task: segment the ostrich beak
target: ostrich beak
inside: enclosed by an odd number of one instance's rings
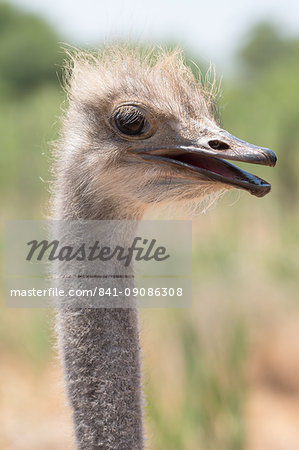
[[[214,156],[219,157],[224,159],[235,160],[237,161],[270,166],[275,166],[277,158],[274,152],[267,148],[256,146],[240,139],[221,129],[215,136],[214,132],[211,137],[213,139],[208,139],[207,146],[215,151]]]
[[[143,159],[157,162],[179,167],[190,175],[190,170],[203,176],[208,180],[218,182],[238,188],[243,189],[258,197],[262,197],[270,192],[271,186],[268,182],[228,162],[227,160],[270,166],[275,166],[277,158],[274,152],[267,148],[255,146],[236,137],[223,130],[220,129],[216,131],[208,130],[206,134],[197,140],[196,145],[180,145],[155,148],[154,147],[140,150],[138,152]]]

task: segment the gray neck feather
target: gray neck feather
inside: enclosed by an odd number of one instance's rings
[[[58,309],[57,318],[57,329],[59,346],[63,363],[67,393],[73,413],[77,448],[81,450],[105,449],[132,450],[144,449],[142,406],[141,370],[139,336],[138,313],[136,308],[91,308],[87,309],[63,307]],[[98,203],[97,208],[100,213],[92,217],[89,211],[82,212],[82,205],[85,199],[78,197],[71,199],[72,185],[67,185],[65,177],[59,193],[56,198],[55,210],[58,214],[55,219],[77,219],[79,215],[74,215],[77,201],[81,219],[122,219],[113,207],[114,202],[103,196],[103,204]],[[99,280],[95,279],[94,284],[99,284]],[[105,211],[100,207],[105,205]],[[126,210],[125,204],[121,206]]]

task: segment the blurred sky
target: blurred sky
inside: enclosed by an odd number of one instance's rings
[[[62,35],[63,39],[68,43],[94,45],[113,38],[122,36],[154,42],[161,42],[167,39],[185,46],[197,55],[221,65],[224,70],[228,68],[230,57],[241,41],[246,37],[246,33],[254,23],[263,19],[272,20],[280,24],[286,33],[299,34],[299,0],[206,0],[202,1],[190,0],[80,0],[10,0],[11,3],[17,4],[39,13],[56,26]]]

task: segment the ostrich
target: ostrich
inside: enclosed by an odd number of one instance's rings
[[[69,102],[56,152],[54,167],[55,178],[53,193],[53,218],[63,220],[140,220],[147,209],[167,203],[199,202],[202,198],[233,187],[245,190],[260,198],[270,191],[270,185],[265,181],[233,165],[229,160],[274,166],[277,158],[271,150],[249,144],[233,136],[219,126],[214,117],[215,113],[213,93],[195,78],[178,51],[150,53],[143,55],[140,51],[112,46],[106,48],[96,56],[79,52],[72,55],[67,87]],[[77,449],[102,449],[135,450],[144,448],[145,442],[143,427],[143,398],[141,372],[138,315],[137,308],[85,308],[67,306],[58,308],[57,317],[58,342],[64,369],[66,388],[73,415]],[[58,276],[64,276],[62,268]]]

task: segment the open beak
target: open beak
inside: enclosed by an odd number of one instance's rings
[[[277,158],[274,152],[267,148],[259,147],[239,139],[233,136],[224,130],[218,130],[209,132],[199,140],[196,146],[182,145],[154,147],[144,148],[137,151],[142,158],[153,162],[175,166],[183,171],[193,172],[193,174],[199,174],[209,180],[218,182],[248,191],[253,195],[261,197],[269,193],[271,186],[268,182],[228,162],[230,160],[262,165],[275,166]]]

